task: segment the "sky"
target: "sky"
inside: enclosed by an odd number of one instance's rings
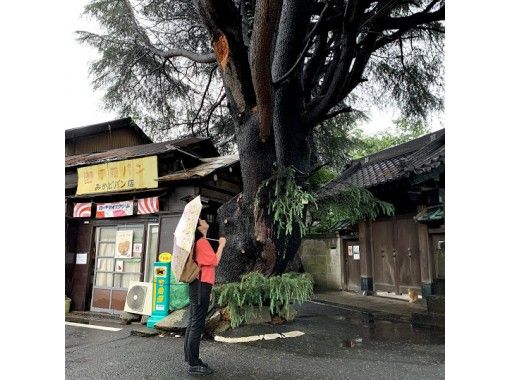
[[[91,79],[88,74],[89,63],[98,57],[96,50],[86,45],[80,44],[75,40],[74,31],[79,30],[96,31],[95,23],[86,17],[81,15],[85,6],[90,1],[80,0],[73,0],[70,9],[71,13],[67,16],[73,21],[69,23],[68,36],[68,45],[66,50],[72,60],[71,70],[69,79],[72,84],[72,96],[74,101],[70,109],[67,109],[65,114],[66,122],[64,129],[73,128],[102,122],[114,119],[117,117],[115,112],[103,110],[101,98],[104,92],[93,90],[91,83]]]
[[[67,51],[72,61],[70,75],[68,79],[72,85],[72,96],[75,101],[63,116],[65,120],[64,130],[111,120],[117,117],[115,112],[103,110],[101,98],[104,92],[92,90],[91,79],[88,75],[88,67],[90,62],[98,56],[96,50],[85,45],[77,43],[74,39],[74,32],[77,30],[98,31],[97,24],[81,14],[88,0],[73,0],[69,8],[71,12],[68,34],[68,42]],[[396,119],[396,114],[389,111],[373,108],[369,111],[371,120],[359,126],[368,134],[372,134],[392,126],[392,120]],[[429,128],[433,131],[442,128],[442,115],[436,115],[431,120]]]

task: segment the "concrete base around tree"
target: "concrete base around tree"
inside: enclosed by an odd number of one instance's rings
[[[186,329],[189,319],[189,306],[187,308],[176,310],[171,313],[165,318],[157,323],[155,326],[158,329],[165,331],[170,331],[179,332]]]

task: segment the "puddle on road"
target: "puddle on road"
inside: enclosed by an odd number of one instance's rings
[[[342,346],[351,348],[362,344],[363,340],[362,338],[354,338],[356,339],[347,340],[343,340],[342,342]]]
[[[336,341],[336,346],[351,348],[359,346],[367,346],[373,343],[387,343],[430,344],[444,344],[444,332],[440,331],[413,327],[409,321],[394,321],[378,319],[373,313],[359,311],[345,310],[324,306],[319,306],[321,313],[317,313],[316,309],[319,305],[304,305],[300,310],[303,314],[298,314],[297,321],[301,320],[304,324],[303,331],[308,330],[318,338],[323,337],[325,332],[330,332],[325,335]]]

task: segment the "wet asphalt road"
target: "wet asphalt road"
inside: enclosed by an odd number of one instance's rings
[[[307,302],[299,308],[298,316],[294,322],[278,326],[250,326],[225,333],[224,336],[245,336],[297,330],[306,333],[301,337],[231,344],[211,341],[201,341],[201,357],[216,371],[206,379],[418,379],[443,379],[445,374],[444,357],[445,352],[444,334],[432,331],[412,328],[408,323],[373,320],[366,314],[348,311],[332,306]],[[145,338],[130,335],[130,330],[140,325],[123,326],[109,325],[122,328],[121,332],[113,332],[70,326],[66,326],[66,379],[188,379],[187,368],[183,360],[183,339],[170,336]]]

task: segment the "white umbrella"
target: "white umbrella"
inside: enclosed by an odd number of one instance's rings
[[[176,279],[180,278],[186,262],[191,251],[194,239],[198,221],[202,207],[200,196],[197,196],[185,206],[183,213],[177,225],[174,235],[174,239],[172,261],[171,267]]]

